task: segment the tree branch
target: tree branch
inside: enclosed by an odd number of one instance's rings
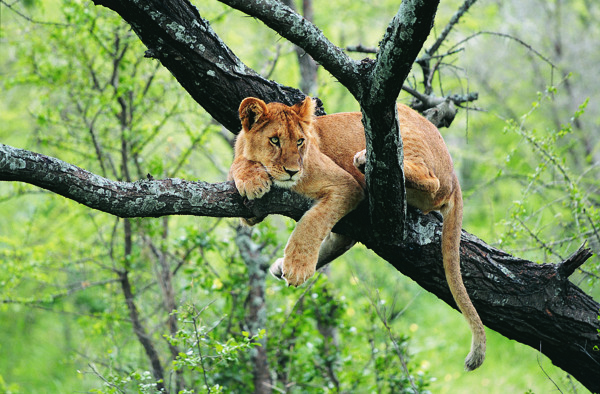
[[[218,0],[221,2],[259,19],[268,26],[283,37],[303,49],[336,78],[357,98],[363,88],[360,84],[364,81],[360,76],[360,62],[355,61],[346,55],[344,51],[330,42],[315,25],[278,0]]]
[[[421,1],[403,1],[396,15],[392,20],[380,45],[376,60],[369,74],[369,89],[359,96],[365,129],[367,152],[367,160],[365,171],[368,197],[372,223],[378,223],[376,227],[387,230],[378,234],[382,239],[388,239],[392,242],[405,236],[406,194],[404,181],[403,148],[397,114],[396,100],[410,69],[431,29],[439,0]]]
[[[452,17],[448,23],[444,28],[434,43],[429,49],[425,50],[426,56],[430,58],[434,55],[444,42],[454,26],[458,23],[460,19],[469,9],[477,0],[466,0]]]
[[[492,247],[463,230],[461,241],[461,261],[465,285],[485,325],[508,337],[542,351],[555,364],[571,374],[594,393],[600,391],[600,337],[599,304],[567,279],[573,264],[581,265],[590,255],[589,249],[583,248],[562,264],[538,264],[515,257]],[[0,180],[7,181],[18,180],[37,185],[89,206],[118,216],[137,217],[177,214],[209,216],[263,216],[270,213],[282,214],[297,219],[310,207],[311,201],[287,190],[276,189],[249,204],[238,195],[232,183],[210,184],[173,179],[140,181],[131,183],[111,181],[50,157],[0,144]],[[336,225],[335,231],[349,236],[363,243],[403,273],[450,305],[455,306],[446,282],[441,261],[441,218],[436,214],[422,215],[417,209],[409,208],[407,212],[407,237],[392,244],[381,241],[368,221],[368,209],[365,202]],[[137,212],[126,207],[136,204]]]
[[[262,215],[265,208],[262,204],[254,204],[252,209],[245,206],[232,181],[228,182],[212,184],[204,182],[192,182],[179,179],[141,180],[134,182],[120,182],[107,179],[55,158],[0,144],[0,181],[21,181],[40,187],[87,206],[122,218],[137,217],[159,217],[167,215],[187,215],[221,217],[252,217]],[[297,195],[296,199],[300,207],[308,208],[311,204]],[[292,193],[285,190],[278,190],[274,195],[275,199]],[[271,200],[272,207],[277,213],[279,204]]]
[[[234,134],[238,133],[241,128],[236,106],[231,106],[232,101],[239,104],[247,96],[256,96],[268,102],[279,101],[292,105],[304,99],[305,95],[300,91],[264,78],[248,67],[233,53],[211,28],[209,22],[202,18],[195,7],[186,0],[149,0],[142,2],[131,0],[95,0],[94,4],[104,6],[116,12],[129,24],[148,49],[146,56],[158,59],[165,66],[196,101],[219,122]],[[322,107],[318,107],[318,114],[324,114]]]
[[[370,106],[389,106],[389,103],[395,103],[404,82],[432,27],[439,2],[439,0],[413,1],[403,1],[397,13],[392,20],[381,43],[371,75],[372,79],[369,92],[365,92],[364,101]]]

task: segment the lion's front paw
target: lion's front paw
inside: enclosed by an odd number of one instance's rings
[[[284,258],[280,258],[275,262],[271,268],[271,272],[275,275],[274,271],[274,267],[277,266],[281,268],[281,273],[280,277],[284,279],[289,286],[294,286],[296,287],[301,285],[307,280],[314,275],[315,271],[315,267],[310,265],[297,263],[295,264],[289,261]]]
[[[360,171],[363,173],[365,172],[366,156],[366,150],[363,150],[355,154],[353,161],[354,166]]]
[[[250,200],[260,198],[270,190],[272,182],[268,174],[264,173],[264,174],[247,179],[243,180],[235,179],[235,184],[237,189],[241,196],[246,197]]]

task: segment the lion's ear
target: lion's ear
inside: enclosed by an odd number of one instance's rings
[[[295,104],[292,108],[299,116],[304,122],[311,123],[314,117],[315,110],[315,106],[314,102],[312,98],[307,96],[302,103]]]
[[[263,116],[267,114],[268,110],[265,102],[257,98],[252,97],[248,97],[243,100],[240,105],[239,110],[239,114],[243,129],[248,132],[256,122]]]

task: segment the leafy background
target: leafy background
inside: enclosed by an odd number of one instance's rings
[[[269,260],[280,254],[294,222],[274,216],[249,232],[232,219],[177,217],[123,221],[27,185],[2,182],[0,189],[0,392],[155,392],[157,386],[146,354],[135,334],[118,275],[127,269],[141,319],[164,364],[167,388],[195,392],[244,392],[253,388],[252,369],[258,346],[265,350],[276,391],[305,392],[401,392],[412,387],[433,392],[540,392],[585,390],[538,352],[488,330],[488,356],[483,368],[468,374],[461,370],[471,336],[461,316],[359,245],[306,286],[293,290],[268,277],[264,283],[266,307],[256,321],[249,321],[250,279],[261,263],[244,260],[239,251],[243,236]],[[586,0],[518,1],[477,2],[454,29],[445,45],[454,55],[444,58],[435,85],[437,95],[478,91],[479,97],[469,110],[462,109],[451,127],[442,131],[452,153],[464,192],[466,230],[503,249],[538,262],[557,262],[585,242],[597,253],[599,248],[599,125],[597,77],[600,4]],[[1,142],[59,158],[112,179],[135,180],[146,176],[223,181],[231,160],[231,135],[214,122],[156,61],[143,58],[144,47],[123,21],[107,10],[82,0],[0,2]],[[216,2],[194,2],[203,17],[247,65],[284,85],[299,86],[300,76],[294,47],[257,21]],[[398,1],[339,1],[315,2],[315,22],[335,44],[376,46],[398,5]],[[357,102],[331,77],[320,69],[318,91],[328,113],[357,110]],[[600,260],[595,255],[572,279],[598,300]],[[451,0],[441,2],[431,40],[443,27],[462,2]],[[164,271],[172,272],[174,311],[166,301]],[[422,77],[417,67],[406,82],[418,87]],[[404,94],[398,100],[409,103],[411,98]],[[173,361],[172,348],[180,350]]]

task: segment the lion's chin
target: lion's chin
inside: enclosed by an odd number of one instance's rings
[[[288,189],[293,187],[298,181],[297,179],[293,179],[281,180],[273,179],[273,183],[277,186],[279,187]]]

